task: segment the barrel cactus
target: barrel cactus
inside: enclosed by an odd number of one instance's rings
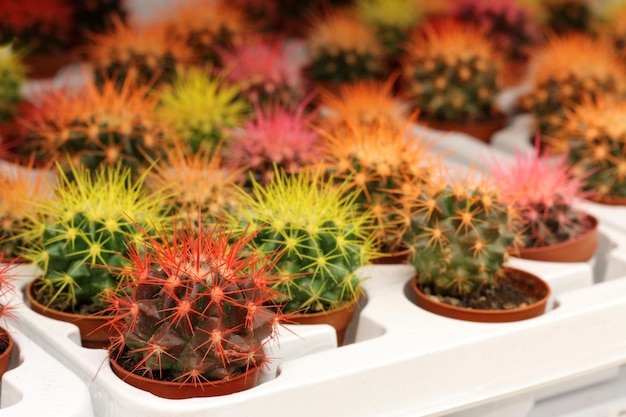
[[[275,282],[273,287],[279,294],[274,300],[284,307],[284,313],[295,313],[300,314],[324,312],[339,308],[358,299],[361,294],[362,278],[355,271],[366,263],[376,254],[371,227],[371,212],[360,213],[355,193],[347,192],[347,182],[338,186],[333,179],[324,179],[321,171],[304,170],[292,175],[277,170],[270,183],[265,186],[253,181],[251,194],[241,190],[241,200],[235,213],[231,216],[234,229],[240,231],[249,230],[258,232],[251,241],[252,251],[264,254],[279,252],[281,255],[275,266],[277,273],[285,278]]]
[[[424,119],[470,123],[483,122],[501,115],[495,104],[495,97],[502,87],[500,72],[502,64],[501,56],[497,54],[493,42],[480,31],[474,27],[453,21],[444,21],[443,23],[426,25],[419,36],[415,35],[408,46],[403,65],[403,74],[407,89],[407,93],[412,102],[420,111],[420,116]]]
[[[277,103],[264,109],[257,105],[253,118],[230,132],[230,138],[226,144],[225,157],[226,166],[245,171],[244,183],[250,187],[250,177],[262,184],[267,184],[273,178],[275,165],[289,173],[294,173],[305,167],[312,165],[318,162],[320,156],[319,145],[319,135],[311,125],[316,114],[306,112],[307,100],[296,106],[287,106]]]
[[[109,293],[109,311],[116,334],[110,348],[111,356],[124,367],[148,378],[189,384],[212,383],[230,379],[253,368],[260,368],[270,360],[263,352],[264,344],[276,335],[276,329],[281,320],[280,310],[272,302],[273,292],[268,284],[276,279],[273,269],[273,257],[250,254],[246,246],[255,235],[245,233],[234,239],[221,223],[208,229],[187,223],[179,228],[175,226],[171,237],[153,238],[150,233],[144,233],[145,249],[130,251],[124,274],[128,276],[115,293]]]
[[[435,170],[437,158],[431,151],[431,147],[420,137],[410,132],[407,128],[401,129],[391,126],[384,121],[374,122],[369,127],[353,126],[336,134],[326,132],[322,134],[321,147],[324,166],[329,173],[340,182],[347,181],[350,192],[356,193],[358,202],[362,209],[371,211],[377,250],[383,253],[395,253],[403,247],[401,227],[405,217],[399,215],[398,211],[402,206],[400,200],[405,188],[409,186],[414,187],[428,182]]]
[[[104,82],[108,79],[116,79],[121,89],[126,78],[136,78],[138,83],[155,86],[161,83],[170,83],[175,76],[178,69],[195,64],[195,57],[184,41],[170,34],[166,25],[158,22],[138,24],[132,26],[126,23],[118,16],[113,16],[111,28],[102,33],[91,33],[88,38],[88,43],[85,47],[87,57],[93,65],[95,78],[98,83]]]
[[[539,147],[535,147],[532,153],[527,155],[517,154],[511,163],[504,163],[494,160],[489,164],[494,177],[501,185],[501,196],[504,201],[515,206],[520,218],[522,228],[522,246],[532,248],[547,246],[572,240],[587,231],[589,226],[588,215],[574,208],[574,202],[588,195],[582,190],[586,184],[584,176],[575,176],[575,168],[569,164],[564,155],[552,156],[547,153],[540,153]]]
[[[58,90],[48,89],[40,96],[37,103],[20,121],[26,129],[27,152],[34,152],[39,160],[59,161],[62,165],[67,165],[68,159],[75,165],[81,164],[93,170],[103,165],[112,166],[120,162],[132,169],[134,174],[139,175],[155,160],[165,157],[165,151],[170,141],[167,127],[155,117],[155,109],[158,101],[150,92],[149,86],[137,84],[136,80],[129,78],[123,82],[122,89],[117,89],[115,79],[106,79],[102,86],[98,87],[94,82],[89,82],[81,89],[77,91]],[[66,166],[66,173],[71,169]]]
[[[541,133],[543,139],[560,136],[558,133],[563,123],[566,111],[582,101],[583,97],[595,98],[601,96],[612,95],[616,97],[624,97],[626,86],[625,69],[609,43],[581,34],[570,34],[553,36],[538,50],[534,60],[534,69],[530,81],[530,91],[521,97],[520,103],[523,108],[534,116],[536,130]]]
[[[508,258],[509,249],[519,243],[519,227],[513,207],[503,201],[498,190],[485,182],[471,182],[467,180],[454,180],[450,182],[435,183],[428,187],[418,187],[414,193],[407,191],[413,203],[410,219],[410,225],[405,236],[405,241],[413,250],[410,261],[416,269],[419,283],[430,288],[438,295],[461,296],[478,291],[482,287],[494,285],[504,273],[503,264]]]
[[[590,193],[590,198],[599,199],[617,197],[626,197],[626,127],[624,123],[626,115],[626,105],[624,101],[601,97],[596,100],[587,99],[567,112],[565,118],[563,133],[566,143],[568,162],[574,166],[576,175],[581,175],[585,177],[586,183],[585,189]]]
[[[170,126],[191,153],[204,149],[213,149],[219,142],[225,138],[225,131],[241,124],[245,118],[249,109],[249,103],[241,97],[241,88],[235,84],[229,84],[221,74],[211,75],[194,67],[179,73],[171,86],[164,87],[156,94],[159,102],[157,113],[158,119]]]
[[[62,173],[53,191],[54,204],[38,205],[37,212],[29,229],[24,231],[28,248],[23,257],[39,266],[44,273],[35,280],[33,287],[36,299],[41,303],[57,310],[73,313],[89,313],[102,311],[106,306],[100,295],[116,288],[119,279],[116,269],[126,264],[125,255],[133,245],[142,243],[146,238],[140,230],[152,231],[164,222],[161,213],[161,202],[164,197],[157,193],[149,193],[144,189],[143,178],[133,180],[130,170],[119,165],[112,167],[104,167],[94,174],[84,167],[75,167],[72,171],[72,181]]]
[[[304,69],[305,73],[313,83],[333,85],[365,78],[377,78],[383,74],[385,55],[384,49],[377,36],[375,30],[365,25],[357,16],[344,10],[337,10],[318,15],[313,21],[311,29],[306,40],[309,54],[309,60]]]

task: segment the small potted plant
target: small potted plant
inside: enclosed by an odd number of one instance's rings
[[[432,23],[424,26],[420,34],[415,35],[407,47],[403,63],[403,74],[407,94],[413,106],[420,110],[420,122],[437,130],[463,132],[488,143],[493,133],[503,128],[506,122],[506,116],[497,108],[495,98],[502,88],[501,74],[502,58],[496,51],[494,43],[475,27],[450,20],[446,20],[436,24]]]
[[[247,20],[246,16],[242,10],[227,0],[191,0],[183,2],[179,2],[172,8],[165,10],[160,21],[167,29],[168,36],[172,37],[183,43],[191,50],[196,62],[210,66],[220,66],[220,59],[219,50],[228,49],[242,45],[249,35],[254,32],[256,22]]]
[[[254,233],[243,233],[234,238],[221,222],[211,227],[203,227],[200,219],[197,224],[186,223],[180,228],[174,220],[172,234],[162,230],[156,239],[150,232],[143,233],[144,246],[130,251],[121,275],[125,276],[116,292],[110,294],[108,311],[115,334],[110,347],[110,362],[114,373],[127,383],[161,397],[175,399],[224,395],[250,388],[257,385],[261,369],[270,360],[263,351],[264,346],[276,333],[276,329],[281,320],[280,307],[273,304],[274,291],[269,286],[276,278],[274,268],[275,254],[263,255],[250,253],[246,247],[254,237]]]
[[[0,380],[10,366],[12,353],[15,345],[13,338],[8,330],[0,326]],[[3,298],[16,290],[12,283],[15,277],[14,272],[16,265],[14,262],[5,262],[4,254],[0,252],[0,297]],[[4,320],[13,318],[12,312],[13,306],[5,304],[0,304],[0,319]]]
[[[84,47],[86,57],[93,67],[95,79],[98,84],[105,82],[110,79],[116,79],[121,90],[124,80],[129,77],[137,79],[138,84],[156,86],[162,83],[170,83],[174,78],[179,68],[196,64],[196,60],[192,51],[185,42],[176,36],[172,36],[167,27],[164,23],[154,22],[131,25],[123,22],[119,16],[114,16],[111,28],[102,33],[92,33],[88,35],[87,43]]]
[[[0,47],[0,124],[12,120],[17,111],[17,104],[24,100],[20,90],[24,83],[26,72],[26,68],[22,60],[23,57],[21,53],[14,51],[13,44],[7,44]]]
[[[300,324],[327,323],[335,327],[339,345],[343,344],[347,327],[352,320],[357,302],[362,294],[361,284],[363,277],[356,272],[358,268],[368,263],[376,254],[373,236],[371,232],[371,213],[359,210],[356,193],[347,192],[348,182],[337,185],[333,178],[325,179],[321,169],[309,169],[290,175],[282,171],[276,171],[271,181],[265,186],[253,180],[251,193],[241,190],[239,203],[234,213],[230,215],[232,228],[240,233],[246,230],[258,232],[250,242],[253,253],[269,254],[278,251],[281,255],[275,266],[277,275],[285,277],[275,281],[271,287],[278,293],[274,301],[281,306],[288,320]]]
[[[598,243],[598,220],[593,216],[574,208],[573,204],[578,199],[584,198],[589,193],[583,191],[585,184],[585,177],[575,175],[575,168],[569,164],[564,155],[552,156],[547,153],[541,153],[537,145],[530,155],[517,154],[511,163],[504,163],[495,159],[488,164],[495,180],[501,184],[501,197],[507,204],[514,205],[519,215],[522,227],[521,246],[513,251],[512,255],[527,259],[555,262],[586,262],[594,256]]]
[[[332,90],[342,83],[355,81],[360,79],[377,78],[383,76],[385,57],[384,49],[377,36],[376,31],[363,23],[356,15],[345,10],[339,9],[322,14],[318,14],[312,21],[310,30],[306,39],[306,44],[308,52],[308,61],[304,68],[304,74],[312,82],[313,86],[327,88]]]
[[[103,314],[107,307],[102,296],[116,287],[118,278],[115,269],[125,264],[125,255],[133,245],[142,243],[144,239],[143,233],[153,230],[163,222],[161,209],[164,194],[150,193],[144,189],[143,177],[133,181],[130,169],[118,165],[112,167],[106,166],[93,173],[84,167],[72,167],[72,180],[62,173],[53,191],[54,204],[39,204],[32,223],[24,232],[27,249],[22,257],[38,266],[44,272],[27,285],[26,294],[31,308],[36,312],[58,320],[74,323],[79,326],[84,347],[105,347],[109,341],[109,330],[106,326],[107,319]]]
[[[43,2],[36,0],[21,0],[19,1],[2,1],[2,19],[0,23],[0,44],[15,42],[15,46],[25,53],[24,59],[28,72],[28,77],[37,79],[53,77],[59,69],[77,60],[70,51],[70,32],[72,25],[73,7],[64,0],[51,0]]]
[[[305,100],[296,106],[288,106],[278,103],[262,108],[257,105],[252,119],[247,121],[241,126],[230,131],[230,136],[225,146],[224,157],[226,166],[243,172],[242,182],[250,188],[252,179],[264,185],[270,182],[277,166],[289,173],[295,173],[303,168],[317,163],[320,157],[319,144],[319,135],[312,126],[316,113],[306,113],[306,107],[309,101]]]
[[[409,108],[401,99],[399,95],[394,94],[394,84],[397,78],[396,76],[391,76],[384,81],[380,80],[360,80],[353,83],[342,84],[337,91],[333,91],[322,89],[320,93],[320,116],[317,124],[325,130],[338,132],[351,126],[361,126],[365,127],[383,122],[401,129],[409,118]]]
[[[278,37],[271,38],[267,37],[256,36],[248,39],[244,43],[233,48],[220,49],[219,53],[221,65],[225,71],[225,76],[229,82],[239,86],[243,94],[250,102],[264,105],[268,103],[279,102],[289,105],[299,102],[304,96],[304,83],[302,75],[302,63],[293,57],[287,48],[285,39]]]
[[[171,127],[178,137],[188,148],[187,152],[192,153],[203,149],[208,150],[215,148],[218,143],[225,138],[225,131],[241,124],[245,119],[249,110],[249,104],[241,95],[241,89],[238,85],[228,83],[222,75],[211,75],[195,67],[179,73],[171,86],[162,87],[156,94],[158,98],[157,118]]]
[[[530,91],[520,98],[521,108],[533,115],[535,127],[533,130],[540,134],[543,144],[550,144],[552,139],[559,136],[558,132],[562,125],[566,111],[577,104],[586,96],[593,98],[606,95],[613,95],[617,97],[624,97],[626,86],[625,69],[609,43],[581,34],[569,34],[550,37],[538,51],[533,59],[533,71],[530,78]],[[551,152],[555,154],[564,150],[551,147]],[[534,133],[528,140],[534,141]]]
[[[427,183],[435,170],[437,163],[437,157],[431,150],[431,146],[425,143],[419,136],[412,134],[408,128],[400,129],[383,121],[373,121],[370,126],[352,126],[335,134],[322,131],[322,159],[325,169],[340,182],[347,181],[349,191],[357,195],[357,201],[362,209],[370,211],[372,215],[376,249],[384,256],[376,262],[391,263],[406,260],[408,251],[403,239],[401,225],[405,218],[397,213],[402,205],[400,200],[404,187]]]
[[[462,0],[454,2],[451,13],[453,17],[467,24],[474,25],[493,41],[497,50],[504,55],[505,61],[502,73],[505,86],[518,84],[525,78],[532,48],[540,42],[540,28],[531,8],[514,0]]]
[[[598,203],[612,205],[626,205],[626,160],[624,156],[626,152],[626,127],[623,122],[626,115],[626,102],[605,97],[599,97],[595,100],[586,99],[566,113],[562,131],[563,143],[558,147],[567,149],[566,153],[568,162],[574,167],[575,174],[585,176],[585,189],[588,193],[587,198]]]
[[[133,175],[139,175],[155,160],[166,157],[165,149],[170,146],[167,126],[158,119],[155,112],[158,100],[151,93],[150,86],[138,84],[134,79],[128,78],[123,81],[122,89],[117,89],[115,79],[106,79],[100,87],[93,82],[89,82],[76,92],[62,89],[48,89],[36,99],[37,104],[28,109],[17,122],[25,128],[24,153],[29,154],[34,153],[37,160],[58,161],[65,167],[65,172],[69,174],[68,160],[75,165],[83,165],[92,170],[104,165],[112,166],[120,162],[133,170]]]
[[[146,180],[146,187],[153,192],[164,191],[168,198],[162,202],[165,210],[177,217],[182,221],[189,219],[195,223],[200,216],[203,223],[212,224],[217,221],[223,211],[232,211],[236,203],[237,190],[236,186],[243,175],[240,169],[224,167],[222,151],[219,147],[213,150],[202,150],[190,154],[176,146],[170,153],[167,161],[156,164],[153,170],[149,171]]]
[[[550,292],[549,286],[536,275],[502,265],[508,260],[510,248],[520,241],[519,229],[514,208],[503,201],[498,190],[484,179],[467,178],[434,182],[428,187],[419,187],[414,191],[408,188],[406,196],[412,203],[405,241],[414,250],[409,261],[416,268],[417,275],[411,282],[416,297],[417,305],[433,313],[462,320],[492,322],[517,321],[543,314]]]

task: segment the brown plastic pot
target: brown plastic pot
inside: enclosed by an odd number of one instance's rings
[[[6,349],[0,355],[0,380],[4,374],[9,368],[10,364],[11,354],[14,348],[14,341],[12,337],[8,331],[0,326],[0,338],[6,338],[8,344]]]
[[[598,227],[599,223],[596,217],[586,214],[587,218],[591,221],[592,225],[589,230],[573,239],[556,244],[540,247],[535,247],[519,248],[510,252],[514,256],[524,259],[551,262],[588,262],[594,255],[598,245]]]
[[[447,317],[461,320],[479,322],[511,322],[524,320],[536,317],[544,314],[551,291],[549,285],[543,280],[537,276],[528,272],[509,267],[505,267],[506,272],[514,272],[523,278],[524,283],[517,280],[511,282],[527,293],[537,297],[539,301],[527,306],[513,309],[503,310],[485,310],[459,307],[444,303],[434,299],[425,294],[419,287],[417,277],[413,278],[411,284],[413,290],[416,296],[416,304],[423,309],[436,314]]]
[[[61,51],[56,53],[44,54],[28,54],[24,56],[23,61],[27,69],[27,76],[31,79],[47,79],[54,78],[60,69],[71,64],[79,62],[77,55],[72,51]]]
[[[196,383],[191,382],[187,383],[164,381],[143,377],[128,371],[118,364],[113,357],[109,357],[109,362],[113,372],[121,379],[130,385],[153,394],[160,397],[170,399],[182,399],[202,397],[211,397],[231,394],[249,389],[257,385],[259,381],[261,366],[256,366],[239,375],[227,380],[215,381]]]
[[[294,314],[287,317],[286,316],[287,322],[293,322],[299,324],[329,324],[336,329],[338,346],[342,346],[344,344],[345,336],[347,328],[352,320],[354,315],[355,308],[357,301],[354,300],[339,308],[325,312],[305,314]]]
[[[110,343],[110,338],[113,334],[113,330],[109,323],[110,318],[108,316],[82,315],[64,312],[53,309],[46,306],[37,301],[33,293],[33,288],[34,280],[27,285],[25,292],[29,307],[37,313],[53,319],[70,323],[78,326],[80,333],[82,346],[88,348],[101,348],[106,349]]]
[[[411,253],[411,248],[404,248],[397,251],[389,253],[382,254],[381,256],[372,259],[372,263],[380,265],[397,264],[405,264],[408,260]]]
[[[473,123],[461,123],[433,120],[421,117],[420,116],[419,123],[436,130],[445,131],[461,132],[480,140],[481,142],[490,143],[492,136],[498,131],[503,129],[506,124],[506,118],[505,114],[488,121]]]
[[[609,195],[597,196],[591,195],[593,196],[588,197],[589,200],[600,204],[615,206],[626,206],[626,196],[617,196]]]
[[[522,84],[525,80],[528,74],[529,62],[527,59],[519,59],[505,62],[504,67],[502,73],[502,82],[505,87],[511,87],[516,86]]]

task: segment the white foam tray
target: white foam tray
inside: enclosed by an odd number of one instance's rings
[[[18,320],[10,319],[1,323],[8,330],[14,339],[15,347],[11,357],[9,370],[3,375],[0,390],[0,417],[46,416],[51,417],[94,417],[90,394],[86,386],[77,375],[65,367],[56,359],[29,338],[20,329],[22,324]],[[21,297],[15,295],[4,297],[0,302],[20,308],[16,303],[21,303]],[[33,269],[28,266],[20,266],[13,271],[14,274],[21,274],[25,277],[32,276]]]
[[[514,323],[469,323],[437,316],[420,309],[405,294],[414,269],[406,265],[371,266],[365,270],[372,276],[365,284],[368,298],[348,339],[354,342],[336,349],[333,330],[325,325],[289,327],[301,337],[283,331],[270,353],[276,359],[273,369],[266,372],[260,385],[247,391],[218,398],[179,400],[162,399],[129,386],[114,375],[107,363],[105,350],[83,348],[77,345],[78,335],[75,326],[45,318],[22,306],[17,311],[22,331],[79,376],[89,389],[96,417],[139,417],[228,415],[281,416],[353,415],[366,416],[488,416],[490,409],[497,410],[497,417],[524,417],[537,399],[596,382],[606,373],[626,362],[626,278],[593,284],[591,264],[586,263],[554,264],[513,259],[511,265],[542,275],[553,286],[553,300],[558,307],[538,318]]]

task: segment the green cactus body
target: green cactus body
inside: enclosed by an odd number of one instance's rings
[[[265,254],[278,251],[282,254],[275,268],[286,277],[277,281],[273,288],[282,295],[277,297],[277,302],[284,305],[284,313],[313,313],[335,309],[357,299],[361,291],[361,279],[356,273],[357,269],[368,262],[376,254],[371,228],[371,212],[359,213],[355,193],[347,193],[347,184],[336,186],[333,180],[322,179],[319,172],[314,174],[305,170],[292,175],[277,171],[269,184],[265,187],[254,181],[251,195],[242,190],[240,204],[233,222],[239,231],[248,228],[259,231],[251,243],[255,251]]]
[[[59,310],[77,313],[86,308],[98,311],[104,307],[99,295],[117,286],[117,276],[114,269],[124,265],[124,255],[132,245],[141,243],[143,239],[139,229],[152,230],[161,224],[159,208],[162,197],[155,193],[149,194],[143,190],[143,179],[132,181],[130,170],[118,166],[102,168],[92,177],[90,171],[80,167],[72,170],[73,180],[63,175],[54,190],[54,204],[40,205],[31,230],[25,232],[29,244],[24,257],[38,265],[43,271],[43,275],[35,281],[36,295],[41,302]]]
[[[244,235],[229,242],[230,237],[221,223],[208,229],[189,224],[182,228],[174,228],[173,238],[156,240],[146,235],[146,250],[140,253],[136,250],[129,252],[129,265],[124,272],[131,276],[118,291],[109,298],[114,327],[119,333],[112,344],[112,351],[119,361],[127,361],[133,371],[154,379],[192,383],[229,379],[253,367],[261,366],[268,361],[263,352],[263,345],[274,335],[281,316],[280,311],[270,305],[273,293],[267,284],[274,279],[272,257],[251,256],[245,247],[252,235]]]
[[[502,63],[491,42],[475,28],[454,22],[447,22],[439,26],[429,26],[424,29],[424,37],[415,39],[408,47],[403,69],[404,76],[410,97],[424,119],[469,123],[490,120],[499,113],[495,105],[495,98],[501,89],[500,71]]]
[[[421,192],[414,205],[410,220],[410,227],[405,236],[405,240],[414,251],[409,261],[415,266],[420,284],[432,287],[435,293],[442,295],[460,296],[477,291],[482,287],[493,285],[503,273],[502,265],[508,258],[508,249],[519,241],[516,218],[510,207],[500,202],[496,192],[485,187],[458,184],[453,186],[445,185]]]
[[[320,17],[314,23],[307,41],[309,50],[310,60],[304,70],[308,77],[315,82],[328,83],[337,83],[350,82],[362,79],[381,77],[385,56],[383,48],[376,36],[376,32],[363,24],[356,17],[346,13],[338,12]]]
[[[17,105],[22,99],[20,89],[25,80],[26,69],[22,63],[20,54],[13,51],[11,45],[0,46],[0,121],[10,120],[15,115]]]

